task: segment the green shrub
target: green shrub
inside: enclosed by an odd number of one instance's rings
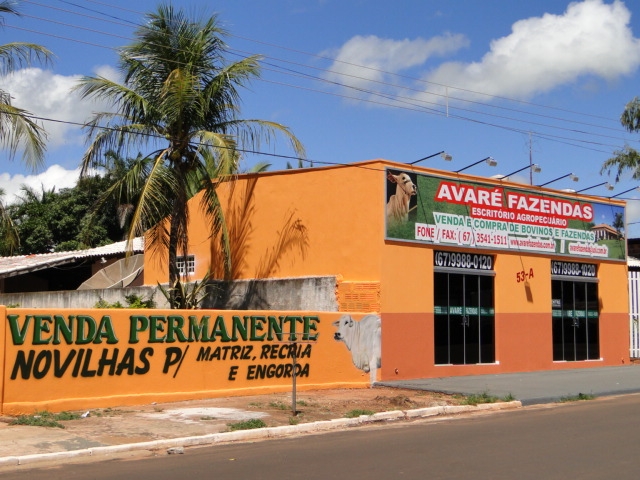
[[[370,410],[364,409],[355,409],[350,411],[345,414],[345,417],[350,418],[355,418],[364,415],[369,416],[374,414],[375,412]]]
[[[561,397],[560,401],[564,403],[567,402],[591,400],[595,398],[595,395],[591,394],[578,393],[577,395],[568,396],[564,397]]]
[[[58,422],[62,421],[75,420],[81,418],[80,415],[68,412],[53,413],[45,411],[35,412],[33,415],[20,415],[11,421],[9,425],[19,425],[36,426],[47,427],[66,428]]]
[[[158,287],[172,309],[198,309],[210,290],[219,290],[219,288],[210,283],[213,278],[212,273],[208,272],[200,282],[196,281],[192,283],[183,282],[179,277],[172,286],[164,287],[158,282]]]
[[[129,308],[136,309],[151,309],[156,308],[155,300],[154,302],[153,298],[153,294],[146,300],[139,296],[135,294],[127,295],[125,297]]]
[[[252,420],[243,421],[235,423],[228,424],[229,430],[233,431],[242,430],[252,429],[263,428],[267,426],[265,422],[260,419],[250,419]]]
[[[467,405],[474,405],[490,403],[496,403],[499,399],[498,397],[488,394],[488,392],[484,392],[480,394],[472,394],[467,396],[460,404]]]
[[[101,298],[99,300],[94,306],[94,308],[107,309],[119,309],[123,308],[142,309],[151,309],[156,307],[155,303],[153,299],[153,295],[148,299],[144,299],[136,294],[132,294],[124,296],[127,303],[126,307],[119,301],[114,302],[110,303]]]

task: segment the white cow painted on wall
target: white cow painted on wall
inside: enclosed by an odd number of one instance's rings
[[[377,370],[381,365],[381,318],[376,315],[370,314],[364,316],[361,320],[357,321],[353,319],[350,315],[344,315],[332,324],[337,328],[333,338],[338,341],[343,341],[351,353],[353,362],[356,367],[370,374],[370,382],[373,384],[377,379]]]

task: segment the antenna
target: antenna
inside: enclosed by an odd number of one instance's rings
[[[531,130],[529,133],[529,158],[530,172],[529,170],[530,176],[530,185],[533,185],[533,169],[532,148],[532,139]]]

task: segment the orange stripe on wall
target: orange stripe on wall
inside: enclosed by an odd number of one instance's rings
[[[553,362],[552,327],[551,313],[539,314],[495,314],[495,329],[496,363],[477,365],[434,365],[433,327],[434,317],[432,313],[418,312],[415,313],[383,313],[382,318],[383,325],[382,376],[383,381],[450,376],[491,374],[575,368],[587,368],[597,366],[613,366],[629,363],[628,346],[628,322],[626,313],[604,314],[600,317],[600,360],[571,362]]]
[[[379,317],[345,313],[191,310],[7,309],[4,323],[6,328],[3,412],[13,414],[44,410],[81,409],[144,403],[288,391],[292,386],[292,338],[286,335],[295,324],[296,338],[297,385],[301,390],[329,388],[361,388],[370,386],[372,376],[377,377],[377,363],[370,369],[371,351],[379,358],[379,350],[365,348],[366,332],[379,333]],[[279,328],[284,334],[281,339],[277,334]]]

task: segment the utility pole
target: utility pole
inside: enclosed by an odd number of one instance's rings
[[[530,185],[533,185],[533,172],[532,147],[532,139],[531,132],[529,132],[529,161]]]

